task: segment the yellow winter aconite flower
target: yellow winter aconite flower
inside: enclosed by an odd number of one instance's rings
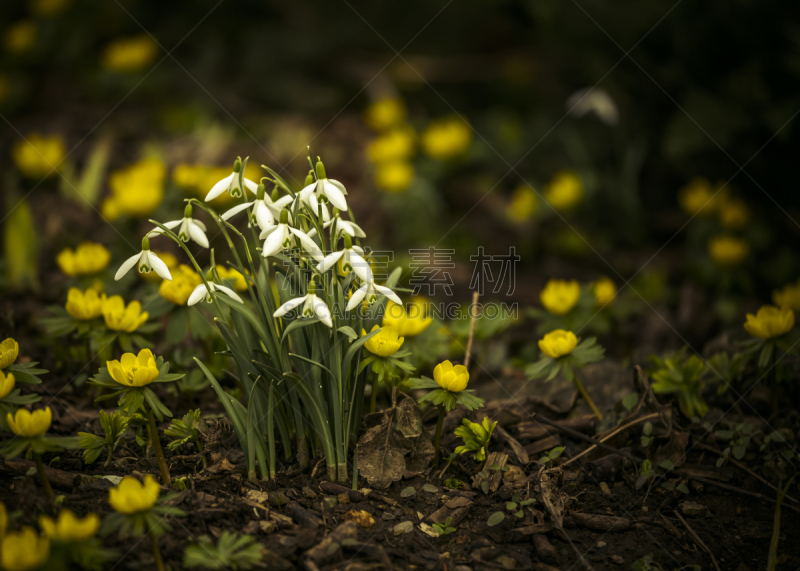
[[[19,344],[12,338],[5,338],[0,345],[0,369],[5,369],[15,362],[18,356],[19,350]]]
[[[24,176],[33,179],[41,179],[56,174],[59,166],[66,154],[65,146],[63,138],[57,135],[45,137],[33,132],[27,138],[16,143],[13,148],[12,153],[13,160],[17,167]]]
[[[410,162],[399,160],[377,164],[375,172],[375,179],[376,185],[386,192],[401,192],[407,189],[414,177],[414,167]]]
[[[30,5],[30,9],[33,14],[40,17],[52,17],[57,15],[64,11],[71,3],[72,0],[31,0]]]
[[[451,392],[460,392],[466,389],[469,379],[469,373],[466,367],[462,365],[453,365],[450,360],[446,360],[434,367],[434,381],[442,388]]]
[[[564,315],[573,309],[578,302],[580,297],[580,284],[575,280],[568,281],[557,279],[552,279],[547,282],[544,289],[540,293],[540,300],[545,309],[552,314],[557,315]]]
[[[38,517],[39,526],[45,536],[57,541],[65,543],[85,541],[95,536],[99,528],[100,523],[100,519],[97,514],[89,513],[85,518],[79,518],[71,511],[63,508],[60,512],[56,521],[49,517],[44,515]]]
[[[247,290],[247,283],[245,278],[238,270],[217,264],[216,270],[221,280],[232,282],[232,286],[235,291],[243,291]]]
[[[69,276],[73,277],[97,274],[107,267],[111,258],[111,254],[102,244],[90,242],[82,242],[74,251],[70,248],[66,248],[59,253],[56,260],[62,272]]]
[[[774,306],[766,305],[760,308],[756,314],[747,314],[744,326],[747,332],[756,337],[768,339],[780,336],[788,332],[794,327],[795,319],[794,312],[788,307],[779,308]]]
[[[50,427],[52,420],[52,413],[50,407],[43,409],[38,409],[31,412],[23,408],[18,409],[13,417],[11,413],[7,413],[6,422],[11,431],[18,436],[25,438],[33,438],[41,436],[47,432]]]
[[[720,266],[728,267],[737,265],[743,261],[747,256],[749,252],[749,245],[745,240],[729,235],[720,235],[712,238],[709,242],[709,253],[713,261]]]
[[[750,215],[747,205],[743,200],[736,198],[725,198],[721,203],[719,207],[719,212],[720,224],[727,230],[738,230],[744,227],[748,224]]]
[[[116,295],[103,300],[102,311],[106,326],[110,329],[117,331],[133,332],[146,322],[149,316],[149,312],[142,312],[140,302],[135,300],[126,306],[122,296]]]
[[[11,373],[6,374],[0,371],[0,400],[6,396],[14,389],[15,383],[15,379],[13,374]]]
[[[388,299],[382,322],[383,327],[389,326],[395,328],[400,336],[404,337],[413,337],[423,332],[432,323],[433,319],[426,314],[425,309],[426,300],[412,298],[409,303],[408,310],[401,305]]]
[[[4,35],[4,46],[7,52],[14,54],[22,54],[31,50],[35,44],[38,32],[38,28],[36,22],[32,20],[21,20],[9,26]]]
[[[772,296],[773,302],[780,307],[788,307],[795,311],[800,311],[800,278],[796,284],[788,284],[781,289],[773,291]]]
[[[107,220],[112,221],[123,215],[133,217],[148,217],[162,203],[166,173],[166,168],[163,162],[157,158],[148,158],[132,165],[112,172],[109,178],[109,186],[111,193],[103,202],[101,206],[101,213]]]
[[[604,306],[611,303],[615,300],[617,293],[617,289],[615,283],[610,278],[603,276],[593,283],[593,289],[597,305]]]
[[[415,134],[413,128],[408,127],[393,129],[381,135],[376,139],[370,143],[367,149],[367,153],[370,160],[376,163],[406,159],[414,153]]]
[[[150,36],[142,34],[135,36],[116,40],[107,45],[101,60],[102,66],[108,70],[120,73],[134,73],[141,70],[153,62],[158,52],[158,45]]]
[[[363,346],[370,352],[381,357],[388,357],[395,354],[400,348],[404,341],[404,337],[399,337],[397,329],[391,326],[384,326],[380,328],[380,332],[375,335],[366,342]],[[380,326],[374,325],[372,331],[375,331]],[[362,336],[366,336],[366,331],[362,328]]]
[[[472,140],[472,130],[468,123],[458,117],[453,117],[432,121],[421,135],[421,142],[424,152],[431,157],[438,160],[447,160],[463,154],[468,150]]]
[[[134,514],[148,511],[157,501],[160,491],[160,487],[153,477],[148,474],[145,477],[143,486],[134,476],[125,476],[117,487],[109,489],[109,503],[114,510],[120,513],[127,514]]]
[[[384,98],[373,102],[368,106],[364,113],[364,119],[368,126],[379,131],[384,130],[399,124],[405,119],[406,113],[406,109],[402,100],[394,98]]]
[[[541,351],[547,356],[554,359],[570,354],[577,345],[577,337],[573,332],[561,329],[557,329],[546,334],[542,339],[538,341],[538,345]]]
[[[174,276],[174,271],[179,267],[179,261],[177,257],[171,253],[158,250],[152,250],[166,265],[171,274]],[[138,274],[145,281],[152,283],[160,283],[164,281],[162,277],[157,274],[159,273],[152,271],[154,272],[142,272]]]
[[[186,305],[189,297],[195,288],[202,283],[202,279],[193,269],[186,265],[181,264],[174,270],[171,269],[172,281],[163,280],[159,288],[159,294],[173,304],[181,306]]]
[[[142,349],[138,355],[131,353],[124,353],[120,361],[115,360],[106,362],[110,376],[117,382],[123,385],[134,387],[141,387],[152,383],[159,375],[159,371],[157,367],[155,359],[152,353],[149,349]]]
[[[50,539],[40,535],[31,527],[25,526],[18,532],[11,532],[0,540],[0,567],[6,571],[27,571],[39,568],[46,562],[50,554]]]
[[[723,198],[723,193],[717,191],[709,180],[703,177],[695,177],[685,186],[679,190],[678,197],[678,201],[681,207],[687,214],[692,215],[708,216],[714,213],[718,208]]]
[[[515,223],[521,223],[530,219],[539,207],[539,201],[538,197],[533,189],[526,185],[520,185],[514,191],[507,209],[507,215],[510,220]]]
[[[573,171],[561,171],[556,173],[546,186],[543,193],[545,200],[558,210],[563,211],[568,211],[572,209],[582,201],[584,193],[584,189],[583,184],[579,176]]]
[[[65,307],[68,313],[73,317],[79,320],[90,320],[98,317],[102,315],[102,306],[106,296],[91,288],[83,291],[73,287],[69,289]]]

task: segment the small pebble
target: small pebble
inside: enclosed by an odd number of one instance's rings
[[[600,482],[599,486],[602,492],[605,496],[611,496],[612,494],[610,489],[607,483],[605,482]]]
[[[310,499],[316,499],[317,495],[311,488],[307,487],[303,487],[302,489],[302,493],[305,498]]]
[[[597,548],[602,548],[606,546],[607,544],[606,542],[602,541],[598,541],[596,545]]]
[[[338,502],[340,504],[349,504],[350,502],[350,498],[348,494],[346,493],[342,493],[337,496]]]
[[[517,568],[517,562],[514,558],[504,555],[500,555],[495,559],[495,563],[499,564],[505,569],[513,569]]]
[[[618,564],[622,564],[624,563],[624,559],[621,556],[617,555],[612,555],[611,557],[612,561]]]
[[[394,520],[396,519],[395,515],[392,514],[387,512],[383,512],[381,518],[385,521],[389,521]]]
[[[414,527],[413,523],[410,521],[404,521],[394,526],[393,531],[394,535],[397,536],[413,531]]]

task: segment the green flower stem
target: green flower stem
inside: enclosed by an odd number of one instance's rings
[[[201,456],[201,458],[203,469],[207,469],[207,462],[202,444],[198,436],[194,440],[195,443]]]
[[[435,451],[435,455],[433,461],[433,466],[434,468],[438,467],[441,455],[440,452],[440,445],[442,428],[446,410],[444,406],[440,404],[439,409],[439,413],[434,437],[433,444]]]
[[[602,420],[603,416],[592,400],[582,384],[576,375],[572,375],[573,380],[581,395],[586,402],[594,413],[598,420]]]
[[[163,484],[167,486],[171,485],[171,477],[160,442],[154,414],[148,407],[147,411],[148,421],[148,427],[150,435],[151,444],[155,452]]]
[[[151,532],[149,534],[156,567],[157,571],[164,571],[164,566],[162,558],[158,544],[158,540],[155,534]]]
[[[38,453],[34,452],[33,454],[35,458],[37,471],[39,475],[43,488],[44,488],[49,501],[51,504],[55,504],[55,498],[50,484],[45,473],[44,468],[41,457]]]
[[[110,464],[112,460],[113,449],[113,445],[108,445],[108,452],[107,459],[104,465],[104,467],[108,467]]]

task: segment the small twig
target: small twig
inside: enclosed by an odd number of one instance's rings
[[[708,553],[711,558],[714,565],[717,571],[721,571],[719,566],[712,552],[700,538],[688,523],[681,516],[678,511],[672,511],[681,521],[697,543]]]
[[[472,349],[477,315],[477,305],[479,297],[479,293],[475,290],[472,297],[472,303],[470,307],[471,318],[467,344],[465,352],[464,367],[468,369]]]

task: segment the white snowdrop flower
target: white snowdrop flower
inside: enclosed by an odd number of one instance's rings
[[[594,112],[600,120],[609,125],[614,125],[618,122],[619,116],[619,112],[616,104],[609,94],[604,90],[600,88],[591,89],[585,88],[576,91],[570,95],[566,102],[566,107],[571,114],[577,117],[581,117],[589,113]]]
[[[341,258],[342,262],[342,267],[345,272],[353,271],[361,281],[366,282],[372,280],[372,272],[368,263],[363,257],[364,252],[361,247],[352,244],[352,238],[346,233],[343,241],[345,242],[343,250],[329,254],[320,262],[317,268],[319,272],[324,272],[334,267]]]
[[[270,227],[275,225],[275,217],[271,208],[271,200],[265,196],[265,188],[263,182],[257,186],[256,199],[253,201],[240,204],[230,209],[220,216],[223,220],[227,220],[252,206],[249,216],[250,225],[257,226],[263,231]]]
[[[317,318],[324,324],[329,327],[333,327],[330,310],[323,300],[315,294],[316,288],[315,281],[310,281],[306,296],[290,300],[279,307],[273,314],[274,317],[281,317],[302,304],[303,306],[301,318]]]
[[[215,183],[205,198],[206,203],[220,197],[223,193],[227,192],[233,197],[242,197],[242,191],[239,187],[239,176],[242,166],[241,160],[238,157],[234,164],[233,171],[231,174]],[[247,189],[256,194],[258,184],[244,177],[244,184]]]
[[[366,235],[362,228],[353,222],[341,219],[338,215],[335,215],[336,225],[335,236],[332,236],[332,240],[336,242],[346,234],[353,238],[365,238]],[[323,227],[327,229],[332,226],[334,219],[324,222]],[[309,229],[308,235],[312,237],[316,234],[316,228]]]
[[[260,239],[266,239],[261,253],[263,257],[274,255],[286,249],[291,248],[296,239],[302,248],[310,254],[317,262],[321,262],[324,256],[319,246],[305,233],[289,226],[288,222],[289,214],[286,208],[281,213],[279,224],[261,231]]]
[[[160,277],[166,280],[173,280],[167,266],[155,253],[150,251],[149,237],[145,236],[142,240],[142,251],[126,260],[120,267],[115,276],[115,280],[119,280],[125,275],[138,263],[138,271],[141,273],[149,273],[154,270]]]
[[[192,204],[187,204],[184,213],[184,218],[180,220],[176,220],[164,223],[164,226],[169,229],[173,229],[179,226],[177,234],[180,240],[187,243],[190,239],[205,248],[209,248],[209,242],[206,235],[206,226],[200,221],[192,218]],[[154,237],[163,234],[163,230],[159,228],[149,232],[148,237]]]
[[[187,301],[187,305],[191,306],[196,304],[205,298],[208,303],[212,302],[211,292],[216,292],[223,293],[229,297],[240,303],[244,302],[237,293],[229,287],[217,284],[209,280],[207,289],[205,284],[198,285],[192,292]]]
[[[384,295],[392,301],[398,304],[402,304],[402,300],[388,287],[376,285],[371,273],[369,279],[365,280],[365,283],[353,293],[345,309],[349,311],[356,307],[366,298],[368,303],[371,304],[377,300],[378,295]]]
[[[327,178],[324,166],[319,159],[316,164],[316,168],[317,180],[309,184],[301,190],[300,195],[304,203],[306,203],[313,212],[317,212],[317,206],[319,202],[325,203],[329,202],[335,207],[342,211],[347,211],[347,204],[345,198],[347,192],[344,186],[339,181]]]

